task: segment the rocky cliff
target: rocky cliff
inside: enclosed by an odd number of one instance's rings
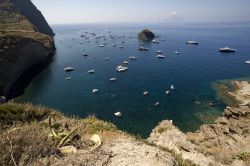
[[[51,29],[41,14],[32,3],[30,0],[0,0],[0,76],[0,96],[5,96],[9,97],[9,93],[12,87],[15,83],[20,77],[23,73],[35,65],[43,62],[53,54],[55,49],[52,35],[54,34]]]
[[[231,84],[235,87],[233,91],[227,91],[226,95],[228,94],[234,101],[238,103],[238,107],[227,107],[224,112],[222,116],[216,119],[214,123],[207,125],[202,125],[199,130],[193,133],[184,134],[168,120],[161,122],[152,132],[148,140],[149,142],[161,147],[164,147],[168,149],[173,150],[178,154],[182,154],[183,158],[191,160],[193,163],[198,164],[204,166],[218,166],[222,165],[241,166],[246,166],[250,165],[250,110],[249,106],[250,92],[250,84],[245,81],[232,81]]]

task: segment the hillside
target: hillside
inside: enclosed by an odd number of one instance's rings
[[[30,0],[20,0],[16,1],[4,0],[0,0],[0,76],[0,96],[6,96],[7,98],[11,98],[10,92],[13,87],[15,83],[22,75],[22,74],[33,66],[43,62],[47,59],[54,54],[54,50],[53,33],[51,29],[42,15],[35,7]]]

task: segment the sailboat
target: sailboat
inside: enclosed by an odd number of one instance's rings
[[[187,41],[186,44],[191,45],[199,45],[199,42],[196,41],[194,36],[193,40]]]

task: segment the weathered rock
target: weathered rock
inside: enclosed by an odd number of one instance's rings
[[[155,34],[151,31],[147,29],[144,30],[138,34],[138,39],[145,41],[152,40],[155,38]]]
[[[60,153],[65,154],[70,154],[78,152],[77,151],[77,149],[73,146],[65,146],[63,147],[62,147],[58,149],[60,152]]]

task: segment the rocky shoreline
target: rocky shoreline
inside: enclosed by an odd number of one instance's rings
[[[238,107],[227,107],[224,112],[222,116],[217,118],[214,123],[206,125],[202,125],[199,130],[193,133],[189,133],[185,134],[172,124],[172,122],[167,120],[160,123],[152,132],[150,136],[147,140],[152,143],[158,146],[173,150],[177,153],[182,155],[184,159],[189,159],[194,163],[200,165],[219,165],[246,166],[250,164],[250,118],[249,97],[250,93],[249,89],[250,85],[247,81],[231,81],[232,85],[235,86],[234,91],[227,91],[227,97],[231,97],[237,103]]]

